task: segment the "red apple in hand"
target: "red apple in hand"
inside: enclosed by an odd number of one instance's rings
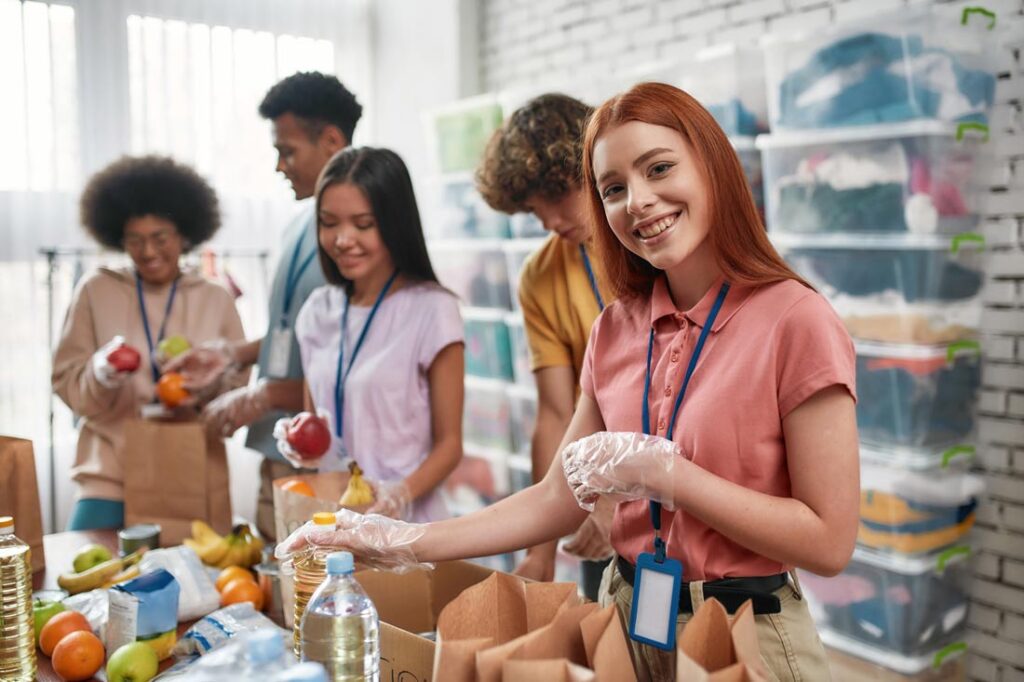
[[[118,372],[134,372],[140,366],[141,358],[140,353],[134,348],[126,344],[122,344],[108,353],[107,360]]]
[[[303,459],[317,459],[326,453],[331,443],[331,433],[325,420],[309,412],[303,412],[296,415],[290,423],[286,433],[286,439],[291,448]]]

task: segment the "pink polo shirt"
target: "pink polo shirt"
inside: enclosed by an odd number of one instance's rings
[[[688,458],[710,472],[748,488],[776,496],[791,496],[782,421],[785,416],[813,394],[834,384],[843,385],[855,399],[855,351],[850,337],[830,305],[817,293],[792,280],[756,287],[731,287],[706,342],[678,415],[673,437]],[[722,283],[717,281],[690,311],[676,311],[664,278],[657,280],[650,298],[629,298],[612,303],[597,319],[590,336],[581,377],[581,389],[597,402],[607,431],[643,431],[641,412],[648,338],[653,325],[655,335],[649,403],[652,432],[663,437],[692,352]],[[792,568],[748,550],[686,513],[662,511],[662,531],[669,555],[682,561],[686,581],[772,575]],[[638,553],[652,550],[653,534],[647,501],[630,501],[617,506],[612,531],[612,543],[619,555],[635,563]]]

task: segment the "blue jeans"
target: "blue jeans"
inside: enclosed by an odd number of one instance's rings
[[[121,529],[124,524],[124,505],[122,501],[94,498],[85,498],[80,500],[74,505],[66,530]]]

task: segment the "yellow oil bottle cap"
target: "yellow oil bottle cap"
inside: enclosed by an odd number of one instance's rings
[[[14,518],[11,516],[0,516],[0,528],[14,527]]]
[[[328,512],[318,512],[313,515],[312,520],[315,525],[333,525],[337,522],[334,513]]]

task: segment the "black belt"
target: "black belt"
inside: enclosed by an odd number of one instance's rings
[[[735,613],[745,601],[750,600],[755,614],[772,614],[781,612],[780,600],[773,593],[788,583],[788,574],[783,573],[762,577],[727,578],[703,583],[704,599],[714,598],[720,602],[730,614]],[[632,586],[634,584],[636,569],[632,563],[620,556],[617,560],[617,569],[624,580]],[[688,583],[683,582],[680,590],[679,613],[692,613],[693,609]]]

